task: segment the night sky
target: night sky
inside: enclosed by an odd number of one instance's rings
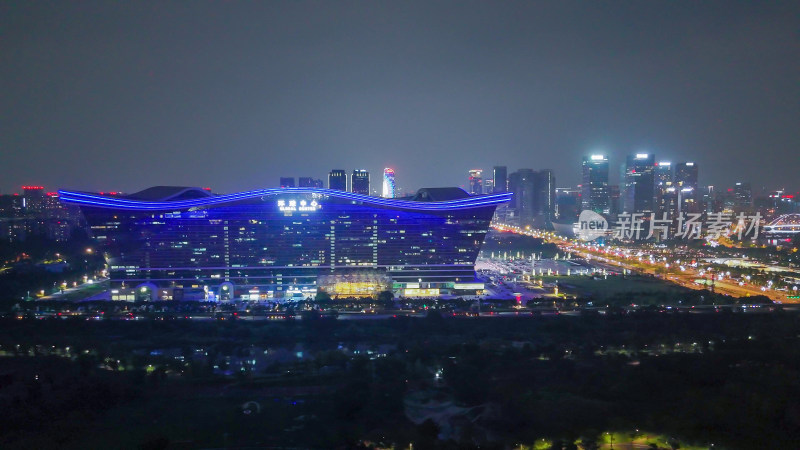
[[[280,175],[325,178],[331,168],[368,168],[377,186],[383,167],[395,167],[399,187],[465,185],[468,169],[505,165],[510,168],[554,169],[559,187],[579,184],[581,156],[600,150],[609,153],[614,175],[628,152],[653,152],[659,160],[693,160],[700,165],[700,183],[727,187],[740,180],[751,181],[754,187],[800,189],[800,1],[783,2],[435,2],[331,1],[309,2],[66,2],[1,2],[0,11],[0,193],[17,192],[22,184],[42,184],[49,188],[134,191],[156,184],[211,186],[217,193],[277,186]]]

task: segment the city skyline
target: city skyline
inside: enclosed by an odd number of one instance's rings
[[[790,449],[800,443],[800,417],[793,395],[800,391],[800,126],[800,3],[729,0],[525,1],[208,0],[147,2],[6,0],[0,3],[0,351],[4,364],[0,380],[0,448],[285,448]]]
[[[577,161],[578,167],[564,173],[555,173],[560,176],[556,187],[565,189],[580,188],[584,183],[580,162],[595,156],[603,156],[608,167],[607,183],[611,186],[624,186],[626,159],[637,155],[646,154],[654,157],[656,167],[660,164],[672,165],[673,171],[676,167],[687,164],[696,168],[699,164],[693,160],[681,160],[657,154],[633,153],[625,155],[618,161],[608,158],[609,154],[603,152],[583,155],[582,159]],[[496,163],[485,166],[489,169],[479,168],[472,168],[461,174],[461,183],[457,177],[447,177],[454,179],[453,183],[436,183],[433,178],[429,184],[424,182],[417,186],[397,184],[397,189],[410,194],[421,188],[444,186],[455,186],[470,192],[470,181],[469,174],[474,171],[487,172],[480,180],[484,193],[494,191],[493,186],[487,188],[484,184],[493,182],[493,171],[499,167],[511,171],[526,169],[539,170],[553,170],[545,166],[502,163],[500,166]],[[753,186],[753,195],[765,195],[778,190],[790,193],[800,192],[800,189],[772,184],[758,186],[746,176],[732,176],[723,183],[711,183],[706,180],[706,169],[704,174],[694,181],[695,187],[712,187],[716,189],[734,189],[737,184],[745,182]],[[307,180],[306,185],[311,186],[310,182],[329,178],[331,171],[346,170],[373,173],[372,169],[357,168],[355,169],[329,169],[319,177],[299,175],[278,177],[274,180],[267,180],[256,186],[252,186],[248,189],[256,189],[274,187],[285,187],[284,180],[299,180],[299,186],[303,186],[303,180]],[[27,185],[38,184],[52,192],[66,188],[73,189],[75,186],[58,186],[43,182],[40,178],[35,183],[31,182],[5,190],[0,190],[0,195],[9,195],[22,192]],[[88,192],[114,191],[116,186],[101,186],[95,189],[82,189]],[[382,196],[382,186],[370,186],[370,195]],[[146,186],[134,184],[131,190],[115,189],[119,192],[133,192]],[[347,176],[346,187],[339,190],[350,190],[351,174]],[[153,184],[174,185],[156,179]],[[201,181],[192,187],[204,187],[208,184]],[[569,184],[560,182],[564,178],[576,181]],[[230,191],[212,188],[214,192],[225,193]],[[374,172],[384,174],[385,168]],[[306,172],[298,172],[307,175]]]
[[[351,9],[298,2],[254,5],[198,3],[191,8],[178,4],[126,5],[99,3],[46,5],[8,2],[0,6],[4,50],[0,78],[6,88],[0,125],[0,192],[8,193],[24,184],[39,183],[58,188],[135,191],[150,184],[210,185],[222,193],[265,187],[281,176],[300,173],[322,179],[332,167],[365,168],[373,174],[388,166],[403,174],[403,188],[466,184],[462,173],[477,167],[489,171],[493,165],[554,170],[562,187],[581,182],[574,165],[586,154],[605,152],[615,166],[629,153],[647,152],[676,161],[694,161],[704,168],[704,184],[727,185],[746,178],[757,192],[760,188],[798,190],[795,166],[786,163],[800,146],[797,72],[800,68],[795,21],[799,5],[713,2],[603,4],[466,4],[454,10],[444,3],[379,4]]]

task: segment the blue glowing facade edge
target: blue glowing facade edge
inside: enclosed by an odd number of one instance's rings
[[[433,210],[466,209],[489,205],[496,205],[507,202],[511,197],[512,193],[502,193],[479,196],[472,196],[453,200],[424,202],[409,200],[381,198],[355,193],[319,188],[298,187],[294,188],[278,188],[248,191],[239,193],[207,197],[195,199],[158,202],[154,201],[134,200],[87,193],[62,190],[58,191],[60,198],[63,202],[104,208],[138,210],[164,210],[179,209],[208,206],[242,200],[285,194],[317,194],[360,202],[368,205],[389,207],[414,210]]]

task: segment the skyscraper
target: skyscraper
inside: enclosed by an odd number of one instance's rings
[[[685,162],[676,164],[674,181],[679,185],[685,187],[691,187],[696,190],[698,187],[698,166],[693,162]]]
[[[482,169],[474,169],[469,171],[469,193],[473,195],[479,195],[483,193]]]
[[[387,198],[395,198],[396,196],[395,174],[394,169],[390,168],[385,168],[383,174],[382,197]]]
[[[672,166],[671,162],[667,161],[661,161],[656,163],[655,164],[655,178],[657,186],[662,186],[672,182],[674,178],[673,175]]]
[[[559,220],[563,222],[573,222],[577,220],[582,208],[581,201],[581,190],[576,188],[556,188],[556,215]]]
[[[546,169],[538,172],[535,178],[535,190],[536,194],[535,205],[535,212],[543,221],[542,226],[550,222],[555,218],[556,203],[555,182],[555,178],[552,170]]]
[[[294,177],[281,177],[280,180],[280,187],[282,188],[291,187],[295,187],[295,184]]]
[[[655,167],[655,159],[653,154],[638,153],[627,157],[624,176],[625,182],[624,207],[624,211],[630,213],[645,213],[654,211]]]
[[[494,166],[493,171],[493,192],[506,192],[508,188],[507,185],[507,166]]]
[[[676,188],[680,190],[681,204],[681,211],[686,212],[697,212],[700,208],[698,200],[699,193],[698,176],[698,166],[693,162],[685,162],[676,164],[674,180]]]
[[[591,210],[603,214],[607,214],[610,212],[609,191],[609,165],[607,157],[601,154],[595,154],[583,158],[582,167],[583,171],[582,184],[582,209]]]
[[[752,195],[751,184],[748,182],[736,182],[733,191],[733,206],[736,212],[752,210]]]
[[[351,192],[366,195],[370,195],[369,186],[370,184],[368,171],[361,169],[355,169],[352,174],[351,181]]]
[[[551,170],[535,171],[531,169],[521,169],[508,176],[509,191],[515,193],[509,206],[514,209],[514,214],[520,225],[531,225],[539,227],[545,227],[554,219],[556,202],[555,195],[555,180]]]
[[[656,202],[655,207],[657,211],[662,213],[667,212],[673,212],[675,208],[675,201],[676,197],[675,192],[673,167],[670,161],[660,161],[655,163],[655,190]]]
[[[534,189],[535,187],[534,182],[535,172],[531,169],[520,169],[508,175],[508,191],[514,193],[508,206],[513,210],[514,216],[517,220],[519,224],[526,224],[530,222],[533,216],[534,204]]]
[[[329,173],[328,180],[328,188],[334,190],[347,191],[347,176],[345,170],[338,169],[334,169]]]
[[[23,192],[22,207],[25,212],[29,214],[33,213],[34,214],[43,212],[46,208],[47,200],[43,186],[33,186],[27,185],[22,187]]]

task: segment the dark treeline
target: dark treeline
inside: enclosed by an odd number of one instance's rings
[[[484,243],[481,249],[484,254],[488,254],[492,252],[508,252],[510,256],[515,256],[518,251],[525,254],[538,253],[542,252],[542,258],[552,258],[560,251],[557,245],[550,243],[545,243],[542,239],[513,233],[490,231],[486,236]]]
[[[4,410],[14,409],[14,420],[3,425],[4,443],[11,444],[21,436],[12,430],[56,427],[63,434],[64,421],[48,422],[53,417],[81,417],[89,428],[101,412],[144,399],[158,405],[162,395],[174,399],[183,384],[219,383],[208,367],[191,367],[182,375],[169,378],[166,373],[177,368],[146,357],[152,349],[179,347],[189,356],[196,345],[213,355],[246,355],[252,346],[291,346],[302,342],[314,356],[313,362],[274,366],[238,375],[231,382],[249,398],[257,398],[265,380],[274,385],[330,387],[307,400],[306,411],[315,433],[273,432],[279,443],[321,448],[354,446],[364,440],[402,445],[414,442],[416,448],[496,447],[543,438],[554,439],[559,448],[570,448],[575,439],[594,440],[602,431],[643,429],[672,436],[683,441],[726,448],[793,448],[800,438],[800,411],[794,401],[800,394],[800,319],[789,313],[754,314],[726,313],[702,315],[643,313],[629,315],[523,318],[453,318],[434,311],[424,318],[401,317],[385,320],[346,321],[318,318],[296,322],[194,322],[190,321],[94,322],[64,320],[6,320],[0,323],[0,347],[19,356],[3,359],[21,363],[5,365],[0,393]],[[404,416],[404,402],[411,394],[423,392],[483,412],[474,420],[463,421],[444,440],[436,439],[442,427],[429,421],[416,426]],[[342,356],[337,344],[393,344],[394,350],[384,357]],[[41,348],[67,346],[79,357],[54,361],[52,356],[31,357]],[[274,412],[272,417],[248,416],[246,426],[268,431],[279,419]],[[78,446],[86,429],[78,426],[65,434],[65,444]],[[256,435],[244,431],[235,437],[241,446],[256,442]],[[110,362],[128,367],[123,373],[100,369]],[[103,395],[85,394],[90,385],[97,385]],[[176,401],[189,401],[194,394],[186,393]],[[155,436],[168,443],[173,436]]]

